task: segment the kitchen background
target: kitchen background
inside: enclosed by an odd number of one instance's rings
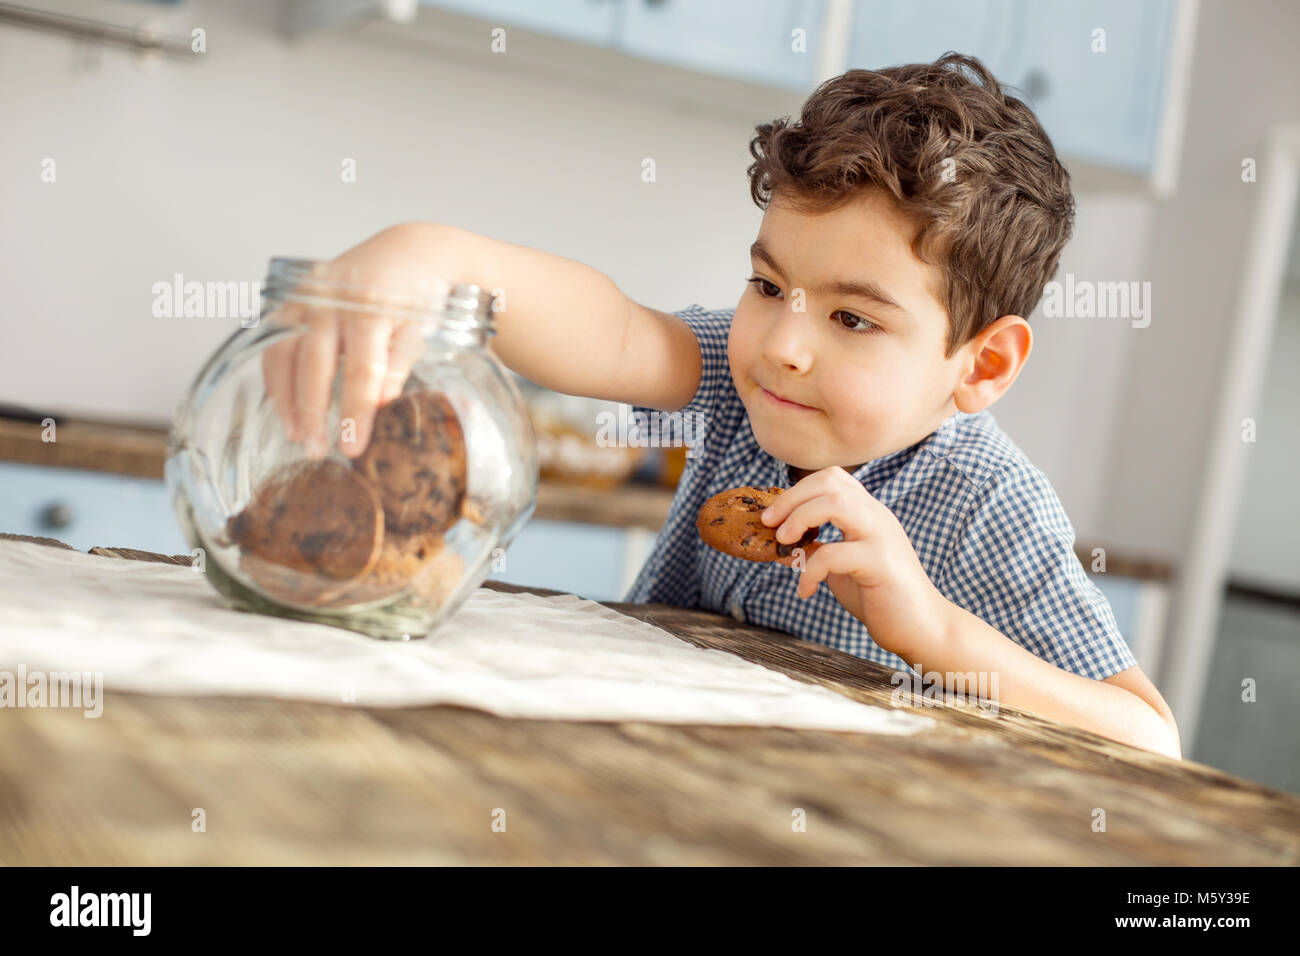
[[[54,536],[83,550],[102,545],[187,553],[161,482],[147,466],[123,467],[102,433],[79,460],[50,463],[21,438],[25,418],[131,426],[140,448],[152,449],[199,365],[237,322],[152,316],[153,284],[173,278],[259,282],[272,255],[328,258],[397,221],[438,220],[580,260],[608,273],[630,297],[660,309],[732,307],[740,295],[760,214],[747,194],[748,139],[755,124],[794,111],[819,80],[847,69],[933,59],[949,49],[976,54],[1034,105],[1074,178],[1079,218],[1057,278],[1151,284],[1150,325],[1119,318],[1050,318],[1036,312],[1034,357],[995,416],[1052,481],[1075,525],[1086,568],[1102,547],[1107,570],[1092,577],[1108,595],[1139,660],[1176,709],[1186,756],[1286,789],[1300,790],[1300,518],[1292,493],[1300,456],[1300,257],[1294,188],[1300,159],[1300,5],[1286,0],[1103,0],[1033,4],[1027,0],[429,0],[54,1],[0,6],[0,299],[4,304],[0,399],[0,531]],[[681,454],[593,448],[594,413],[611,407],[541,391],[523,382],[546,464],[539,510],[493,577],[618,601],[637,572],[665,512]],[[131,30],[191,40],[198,27],[206,50],[179,56],[130,49]],[[52,29],[31,10],[128,27],[126,46],[76,35],[85,22]],[[806,52],[791,51],[792,30],[806,30]],[[506,51],[492,52],[492,29],[505,28]],[[655,182],[642,182],[643,159],[655,159]],[[344,160],[355,160],[355,182],[339,175]]]

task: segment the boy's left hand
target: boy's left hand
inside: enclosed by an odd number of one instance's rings
[[[897,517],[844,469],[834,465],[805,476],[777,498],[761,518],[766,526],[777,526],[777,541],[788,544],[797,541],[805,530],[830,522],[842,532],[843,542],[815,542],[804,550],[797,597],[810,597],[823,579],[841,604],[867,626],[876,644],[907,659],[942,638],[950,602],[932,585]],[[791,557],[776,559],[783,565],[797,568],[798,550]]]

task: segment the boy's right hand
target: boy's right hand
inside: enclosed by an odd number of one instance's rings
[[[609,276],[576,260],[498,240],[444,223],[409,223],[386,229],[329,263],[327,278],[354,280],[366,289],[417,289],[436,277],[475,285],[493,292],[495,322],[488,346],[496,359],[525,379],[556,392],[671,410],[682,408],[696,392],[702,375],[702,355],[695,333],[680,317],[641,306],[629,299]],[[358,289],[348,296],[375,303],[373,312],[302,302],[287,302],[271,319],[308,328],[268,348],[263,363],[266,390],[291,440],[306,442],[309,453],[322,456],[333,443],[326,424],[335,373],[343,356],[341,418],[355,422],[355,430],[340,430],[339,448],[355,459],[368,445],[377,406],[397,396],[424,348],[424,323],[382,316],[384,303]]]
[[[304,325],[308,329],[269,347],[263,355],[263,374],[268,397],[290,440],[304,443],[310,456],[323,457],[333,442],[326,429],[333,380],[341,357],[343,365],[340,423],[352,420],[354,428],[340,428],[339,447],[347,457],[357,458],[368,444],[377,408],[399,395],[408,376],[424,347],[424,322],[384,314],[385,290],[431,291],[429,276],[456,278],[455,268],[449,261],[445,267],[430,258],[430,239],[436,249],[436,229],[424,223],[393,226],[330,261],[323,281],[348,283],[351,288],[333,287],[319,291],[322,297],[375,306],[373,312],[289,300],[267,318],[284,325]],[[311,278],[299,285],[300,294],[312,295]]]

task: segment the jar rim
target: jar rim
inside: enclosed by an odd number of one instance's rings
[[[492,293],[481,286],[436,276],[422,276],[415,284],[399,285],[388,283],[381,286],[367,281],[363,272],[355,267],[344,269],[328,260],[278,256],[271,258],[262,294],[283,301],[293,301],[368,312],[378,312],[424,321],[436,319],[445,326],[459,330],[481,327],[494,332]]]

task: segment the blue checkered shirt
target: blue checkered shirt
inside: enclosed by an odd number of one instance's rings
[[[1040,658],[1069,671],[1100,680],[1138,663],[1121,635],[1107,599],[1089,579],[1073,550],[1074,530],[1050,483],[986,412],[955,414],[918,443],[864,464],[851,474],[898,518],[929,577],[940,592]],[[697,435],[664,525],[625,602],[655,602],[727,613],[744,622],[772,628],[901,670],[912,670],[903,659],[874,643],[866,626],[839,603],[824,580],[810,599],[796,598],[797,574],[781,564],[752,562],[726,555],[704,544],[694,523],[702,502],[721,491],[740,486],[792,486],[787,466],[759,447],[728,368],[727,337],[734,309],[709,311],[695,304],[675,314],[691,326],[701,346],[703,370],[697,393],[679,413],[705,425],[702,439]],[[818,541],[842,541],[840,531],[829,523],[821,526]],[[651,413],[656,410],[634,405],[633,412]]]

